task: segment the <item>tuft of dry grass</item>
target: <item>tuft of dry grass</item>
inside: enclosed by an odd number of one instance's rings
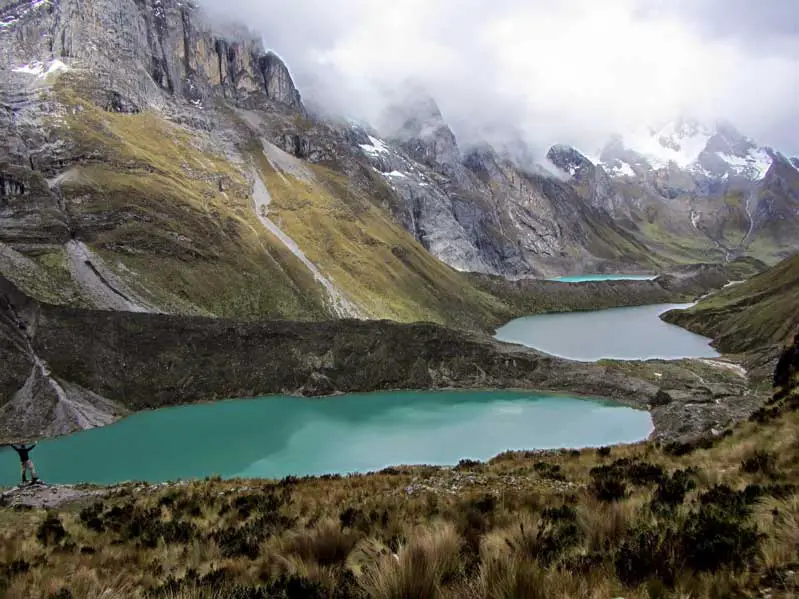
[[[460,551],[462,542],[451,523],[437,522],[430,526],[416,530],[411,536],[407,544],[400,548],[397,554],[382,555],[374,566],[366,570],[361,580],[361,584],[368,596],[377,599],[430,599],[441,596],[442,584],[453,579],[459,573],[461,566]]]
[[[284,555],[295,556],[306,562],[315,563],[321,566],[330,566],[344,563],[360,539],[360,535],[354,531],[342,529],[341,525],[331,519],[326,519],[303,531],[289,531],[279,545],[279,551]]]

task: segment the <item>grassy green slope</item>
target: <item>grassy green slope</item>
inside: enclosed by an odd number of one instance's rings
[[[65,207],[73,230],[124,276],[146,290],[157,305],[174,310],[243,317],[321,318],[329,315],[322,288],[304,266],[278,240],[264,229],[251,209],[250,186],[240,170],[225,157],[197,146],[190,131],[169,123],[155,113],[117,114],[105,112],[78,97],[65,83],[59,91],[63,102],[74,109],[58,126],[59,133],[74,145],[74,153],[83,158],[60,185]]]
[[[787,340],[799,325],[799,254],[787,259],[763,273],[742,283],[728,287],[708,297],[689,310],[681,312],[671,312],[663,317],[669,321],[715,339],[717,347],[726,352],[745,352],[765,345],[782,343]]]
[[[86,99],[92,84],[71,73],[57,81],[57,98],[68,108],[65,116],[53,123],[58,135],[69,142],[77,162],[59,184],[71,230],[148,302],[170,311],[242,318],[324,319],[333,316],[326,293],[310,271],[279,239],[266,230],[255,214],[252,196],[252,172],[260,176],[272,195],[269,216],[364,316],[402,321],[428,321],[477,329],[511,317],[507,306],[460,273],[437,260],[364,193],[352,190],[342,175],[328,168],[301,163],[311,176],[303,178],[272,165],[252,139],[239,144],[240,162],[220,153],[205,133],[175,125],[155,111],[133,114],[106,113]],[[68,275],[61,251],[53,250],[53,257],[41,265],[52,277]],[[80,297],[70,304],[87,304]]]

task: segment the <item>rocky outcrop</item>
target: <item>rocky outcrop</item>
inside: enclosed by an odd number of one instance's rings
[[[555,145],[548,150],[547,154],[547,158],[559,169],[564,173],[570,176],[574,176],[586,170],[593,169],[594,165],[581,153],[571,146],[563,145]]]
[[[286,65],[277,55],[269,51],[266,55],[259,57],[258,64],[260,70],[263,76],[267,97],[281,104],[297,109],[301,109],[302,107],[300,95],[294,84],[290,74]]]

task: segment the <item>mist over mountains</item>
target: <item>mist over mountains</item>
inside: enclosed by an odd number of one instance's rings
[[[345,0],[334,5],[316,0],[301,0],[291,3],[208,0],[201,4],[217,22],[241,21],[263,37],[266,45],[285,58],[308,106],[379,126],[386,110],[411,81],[435,99],[462,146],[487,140],[498,147],[517,146],[522,139],[539,162],[553,144],[564,143],[597,154],[614,134],[623,135],[686,116],[711,124],[718,119],[728,120],[760,145],[777,147],[789,154],[799,154],[795,123],[799,115],[796,33],[783,25],[799,18],[799,8],[788,2],[769,2],[764,8],[736,2],[728,7],[714,0],[669,3],[652,0],[612,0],[601,5],[585,0],[570,0],[566,2],[503,0],[489,3],[482,0],[424,2],[404,0],[385,6],[363,0]]]

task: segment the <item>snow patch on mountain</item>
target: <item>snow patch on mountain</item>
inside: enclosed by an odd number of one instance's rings
[[[634,177],[636,174],[630,164],[624,161],[615,161],[614,163],[608,164],[602,164],[603,167],[610,176],[617,177]]]
[[[624,136],[616,136],[602,149],[600,164],[611,176],[634,176],[634,166],[656,170],[678,168],[696,176],[712,179],[723,180],[731,176],[744,177],[751,180],[760,180],[765,176],[773,161],[772,152],[765,148],[758,147],[754,141],[744,136],[728,123],[720,121],[711,127],[690,119],[679,119],[663,126],[646,128]]]
[[[11,69],[12,72],[21,73],[35,76],[42,79],[47,77],[48,75],[61,73],[69,70],[69,67],[60,60],[55,60],[46,65],[44,63],[37,61]]]
[[[625,146],[641,154],[653,168],[664,168],[673,163],[682,168],[686,168],[697,160],[713,134],[709,129],[693,121],[674,121],[658,129],[649,128],[637,131],[623,140]]]
[[[728,164],[734,173],[751,179],[758,180],[763,178],[772,164],[772,158],[765,149],[759,148],[749,152],[746,157],[741,157],[728,154],[718,153],[718,156]]]
[[[390,150],[386,144],[381,140],[370,135],[369,137],[370,144],[359,144],[359,146],[365,153],[373,155],[384,154],[390,153]]]

